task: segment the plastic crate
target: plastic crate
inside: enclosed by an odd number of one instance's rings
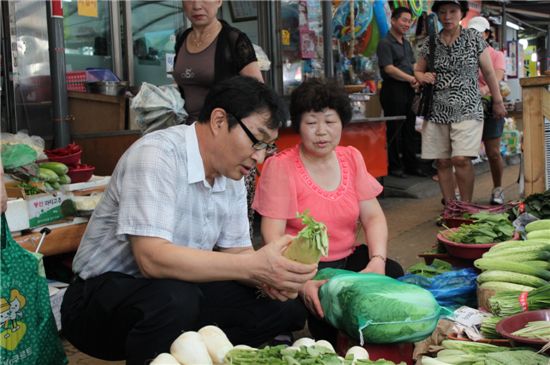
[[[70,91],[86,92],[87,72],[85,71],[70,71],[66,73],[66,80],[67,90]]]

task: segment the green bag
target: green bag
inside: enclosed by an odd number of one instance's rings
[[[68,363],[57,330],[50,304],[49,293],[46,280],[39,273],[39,260],[12,239],[4,213],[1,219],[1,265],[0,269],[1,277],[0,306],[0,364],[43,365],[59,365]]]
[[[451,312],[440,306],[429,291],[418,286],[402,282],[387,276],[374,273],[357,273],[340,269],[326,268],[319,271],[315,278],[317,280],[330,279],[319,289],[319,298],[327,321],[335,327],[347,333],[350,337],[359,341],[361,345],[365,343],[383,343],[416,342],[422,340],[431,335],[440,317]]]

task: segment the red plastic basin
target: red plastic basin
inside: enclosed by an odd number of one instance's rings
[[[446,247],[447,251],[449,255],[461,258],[474,260],[479,258],[493,246],[497,243],[475,244],[470,244],[460,243],[454,242],[445,237],[444,233],[437,233],[437,240]],[[452,228],[453,231],[458,228]]]
[[[539,348],[543,347],[548,341],[539,339],[522,337],[513,335],[512,333],[526,326],[528,322],[539,321],[550,321],[550,309],[545,309],[543,310],[529,311],[510,316],[505,318],[498,323],[496,327],[497,332],[504,337],[512,340],[514,343],[530,345]],[[546,352],[549,353],[550,349]]]
[[[95,167],[91,165],[79,164],[74,167],[70,167],[67,174],[71,179],[71,183],[76,183],[89,181],[93,174]]]
[[[63,163],[69,167],[78,165],[80,162],[82,151],[79,151],[75,153],[66,155],[60,155],[54,154],[46,150],[45,152],[48,157],[49,160],[51,161]]]

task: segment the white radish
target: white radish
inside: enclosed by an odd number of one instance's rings
[[[346,353],[346,359],[349,355],[353,355],[353,363],[355,363],[355,360],[369,360],[369,355],[367,351],[367,350],[362,347],[358,346],[352,346]]]
[[[335,351],[331,343],[325,340],[319,340],[315,342],[316,347],[317,346],[326,348],[332,352],[335,353]]]
[[[180,365],[180,361],[179,363],[171,354],[167,353],[161,353],[149,364],[152,365]]]
[[[309,347],[315,345],[315,340],[312,339],[307,337],[303,337],[295,341],[292,346],[295,347],[299,347],[304,346]]]
[[[209,325],[202,328],[198,331],[206,345],[210,357],[215,364],[223,364],[224,359],[226,355],[233,347],[232,343],[229,340],[224,332],[218,326]]]
[[[177,359],[182,365],[212,365],[212,361],[208,352],[207,347],[200,334],[194,331],[187,331],[180,335],[171,345],[170,350],[171,355]]]

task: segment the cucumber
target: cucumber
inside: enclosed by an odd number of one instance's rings
[[[39,167],[39,172],[38,177],[42,180],[52,183],[57,182],[59,178],[57,174],[53,171],[49,169],[41,167]]]
[[[69,169],[65,164],[58,162],[45,162],[39,164],[39,167],[45,168],[53,171],[54,172],[59,176],[66,175]]]
[[[71,180],[69,176],[67,175],[63,175],[59,176],[59,183],[63,185],[64,184],[70,184],[71,182]]]
[[[542,230],[546,230],[550,229],[550,219],[540,219],[542,220],[537,220],[530,223],[525,226],[525,229],[527,233],[534,231]]]
[[[549,239],[550,241],[550,227],[549,229],[535,230],[528,233],[527,234],[527,238],[528,240],[545,239]]]

